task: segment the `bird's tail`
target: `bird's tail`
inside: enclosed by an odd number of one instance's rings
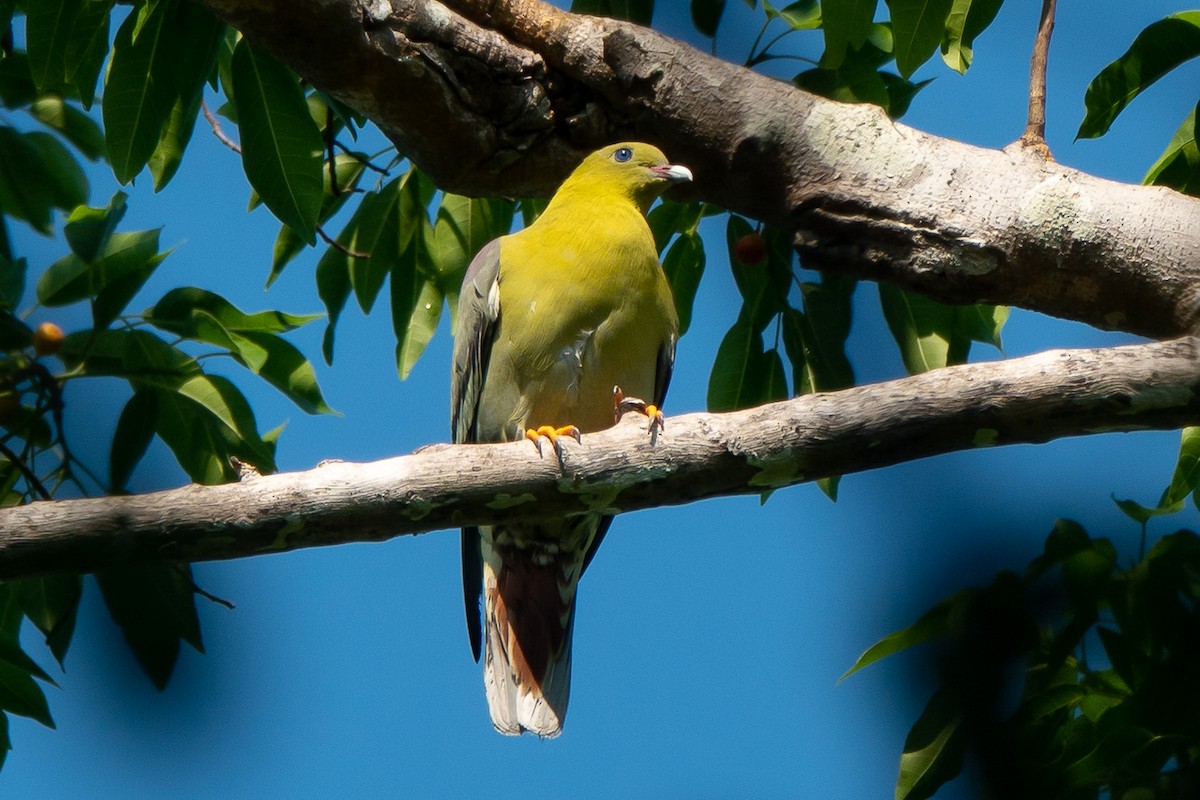
[[[583,568],[583,552],[550,552],[533,549],[506,549],[502,554],[484,543],[484,626],[485,630],[484,683],[493,724],[500,733],[515,735],[528,731],[547,738],[558,736],[562,731],[570,692],[571,646],[577,583]]]

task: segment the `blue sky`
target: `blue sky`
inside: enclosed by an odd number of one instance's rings
[[[875,639],[910,622],[941,595],[1033,558],[1056,517],[1070,517],[1132,549],[1139,532],[1111,503],[1112,494],[1152,504],[1170,476],[1178,434],[1151,432],[948,455],[844,478],[837,505],[810,484],[778,492],[761,509],[757,497],[725,499],[619,517],[580,588],[571,711],[560,740],[510,739],[494,734],[462,621],[457,533],[448,532],[196,566],[198,583],[237,604],[234,611],[200,601],[207,655],[184,649],[172,684],[160,694],[142,676],[90,584],[65,673],[47,690],[58,731],[13,717],[13,751],[0,777],[0,795],[15,797],[518,797],[888,797],[904,736],[932,687],[920,653],[887,660],[839,684],[838,678]],[[324,458],[370,461],[447,439],[449,336],[444,327],[405,383],[395,377],[390,321],[380,310],[368,319],[351,309],[341,320],[334,367],[319,362],[320,322],[293,338],[314,361],[328,401],[342,416],[306,417],[270,387],[229,371],[252,399],[263,430],[288,421],[278,452],[282,470],[308,469]],[[134,306],[148,305],[171,286],[193,283],[219,292],[246,310],[321,311],[311,276],[317,254],[307,253],[264,293],[276,223],[263,208],[247,215],[241,164],[200,125],[179,176],[157,197],[140,178],[124,228],[164,227],[163,243],[178,247]],[[1181,7],[1170,2],[1061,3],[1050,62],[1048,141],[1059,162],[1115,180],[1138,182],[1196,99],[1195,63],[1137,100],[1101,140],[1073,142],[1087,82],[1147,24]],[[932,61],[917,76],[937,78],[914,102],[905,124],[983,146],[1002,147],[1023,131],[1029,54],[1039,4],[1010,2],[976,45],[976,63],[965,78]],[[723,231],[715,225],[691,331],[681,342],[667,414],[702,409],[715,348],[738,312],[737,295],[721,252]],[[901,376],[902,364],[878,312],[873,286],[859,289],[850,349],[861,382]],[[95,383],[68,395],[72,441],[100,467],[124,392]],[[1006,355],[1135,339],[1016,311],[1004,333]],[[142,492],[186,482],[164,447],[155,446],[132,482]],[[741,61],[754,34],[742,3],[729,3],[736,18],[721,31],[718,54]],[[18,245],[36,270],[63,254],[61,243],[24,235]],[[689,33],[684,2],[661,2],[655,22],[679,36]],[[117,187],[111,176],[94,170],[92,202],[100,206]],[[1157,534],[1198,523],[1194,507],[1155,526]],[[38,313],[69,327],[86,324],[82,309]],[[795,34],[796,53],[817,55],[817,34]],[[35,634],[24,641],[43,664],[52,664]],[[945,797],[974,795],[961,780]]]

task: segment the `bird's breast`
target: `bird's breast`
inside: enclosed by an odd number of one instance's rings
[[[514,236],[504,242],[500,280],[501,352],[492,356],[509,359],[521,400],[516,423],[521,427],[574,424],[587,433],[613,424],[613,387],[619,385],[626,395],[653,401],[658,350],[675,329],[674,306],[648,230],[642,221],[645,236],[601,237],[523,241]]]

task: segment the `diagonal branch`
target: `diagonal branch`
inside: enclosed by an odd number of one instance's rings
[[[610,430],[585,437],[580,447],[567,442],[562,470],[554,459],[539,459],[527,441],[497,445],[435,445],[406,456],[366,464],[330,463],[305,472],[275,474],[221,486],[190,486],[146,495],[43,502],[0,510],[0,579],[63,571],[89,572],[127,561],[227,559],[351,541],[372,541],[466,524],[484,524],[525,517],[600,511],[610,513],[683,503],[714,496],[753,493],[836,474],[856,472],[946,452],[1109,431],[1173,428],[1200,422],[1200,339],[1190,337],[1173,341],[1104,349],[1055,351],[1008,361],[962,365],[889,382],[811,396],[728,414],[690,414],[669,418],[666,433],[652,446],[635,414]]]

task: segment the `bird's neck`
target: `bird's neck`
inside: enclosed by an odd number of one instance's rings
[[[572,181],[568,180],[559,189],[543,213],[543,217],[560,218],[578,221],[582,216],[617,212],[629,209],[644,217],[654,199],[654,194],[645,197],[633,196],[622,186],[615,187],[603,182]]]

